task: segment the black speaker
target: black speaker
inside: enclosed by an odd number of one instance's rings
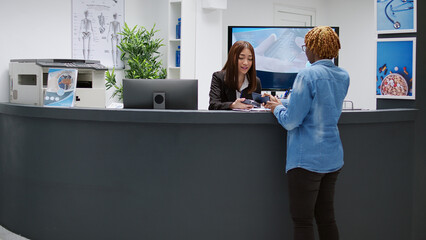
[[[153,95],[153,109],[165,109],[165,92],[154,92]]]

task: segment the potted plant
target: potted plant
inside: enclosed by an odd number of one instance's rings
[[[163,67],[160,58],[159,48],[165,45],[162,43],[163,39],[153,37],[160,30],[155,30],[155,24],[150,31],[142,26],[138,27],[137,25],[131,29],[128,26],[126,22],[123,29],[119,34],[123,36],[122,37],[120,42],[117,46],[121,52],[121,59],[125,65],[124,74],[125,72],[125,78],[132,79],[162,79],[166,78],[167,74],[166,68]],[[111,97],[118,96],[119,100],[122,100],[123,88],[121,84],[117,84],[114,67],[111,72],[109,71],[106,72],[106,89],[108,90],[114,86],[115,89]]]

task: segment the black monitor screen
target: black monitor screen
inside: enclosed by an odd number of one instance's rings
[[[149,109],[183,109],[194,110],[198,109],[198,80],[190,79],[123,79],[123,107],[126,108]]]
[[[228,52],[234,42],[241,40],[248,41],[254,47],[256,56],[256,67],[257,75],[261,81],[263,90],[286,90],[291,88],[298,72],[302,69],[310,65],[304,51],[302,50],[301,46],[304,45],[304,38],[307,32],[314,27],[298,27],[276,26],[228,26]],[[337,34],[338,34],[338,27],[332,27]],[[335,64],[337,65],[337,59],[334,59]]]

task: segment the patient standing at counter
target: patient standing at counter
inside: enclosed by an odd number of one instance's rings
[[[209,96],[210,97],[209,104],[209,110],[249,109],[252,109],[252,105],[242,103],[246,99],[252,99],[252,93],[254,92],[261,93],[261,84],[259,79],[256,75],[255,62],[255,55],[253,47],[249,42],[243,41],[238,41],[234,43],[229,52],[227,61],[222,70],[217,72],[213,73]]]
[[[275,97],[269,95],[270,99],[266,105],[273,113],[281,125],[288,130],[287,139],[287,155],[286,170],[288,179],[290,211],[294,225],[294,240],[314,240],[313,218],[315,218],[321,240],[333,240],[340,239],[334,213],[334,200],[335,184],[339,173],[343,165],[343,149],[337,125],[342,111],[342,105],[349,86],[349,76],[346,71],[334,65],[332,59],[338,56],[338,52],[340,48],[340,42],[338,36],[330,27],[320,26],[309,31],[305,37],[304,49],[311,66],[299,72],[294,83],[291,97],[288,103],[283,103]]]

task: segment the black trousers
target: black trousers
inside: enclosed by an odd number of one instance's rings
[[[313,219],[315,218],[318,229],[319,236],[321,240],[335,240],[339,239],[339,235],[334,213],[334,202],[335,184],[340,170],[332,173],[316,173],[300,168],[295,168],[287,172],[289,192],[290,211],[294,225],[294,240],[314,240],[314,234]]]

